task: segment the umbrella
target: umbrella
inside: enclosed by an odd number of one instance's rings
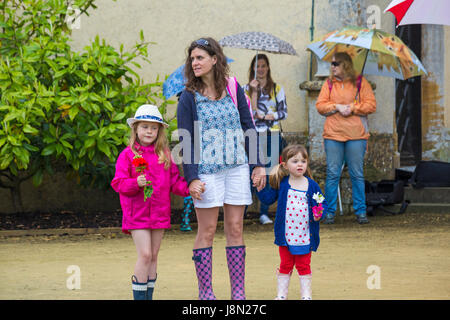
[[[317,55],[319,59],[326,61],[331,61],[335,52],[347,52],[352,58],[355,70],[360,73],[375,75],[392,77],[403,80],[426,73],[425,69],[420,61],[412,51],[396,36],[377,29],[369,29],[360,27],[348,26],[340,30],[336,30],[324,36],[321,40],[310,44],[307,48]]]
[[[238,34],[227,36],[218,41],[221,46],[226,46],[236,48],[242,48],[256,51],[255,76],[256,77],[257,60],[258,52],[263,51],[271,53],[285,54],[292,55],[298,55],[292,45],[285,41],[275,36],[268,33],[260,32],[244,32]]]
[[[384,11],[385,12],[389,11],[394,14],[397,21],[397,26],[411,24],[429,24],[450,25],[450,1],[448,0],[393,0]]]
[[[176,69],[165,81],[163,84],[163,94],[165,97],[167,99],[181,92],[185,87],[184,69],[184,65],[182,65]],[[227,58],[227,63],[230,63],[234,61],[233,59],[229,58]]]

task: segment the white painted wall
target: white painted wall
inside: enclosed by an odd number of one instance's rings
[[[151,64],[142,70],[143,79],[153,82],[157,76],[164,78],[184,62],[187,47],[191,41],[203,36],[211,36],[218,40],[225,36],[246,31],[261,31],[271,33],[292,44],[299,56],[269,54],[273,78],[284,87],[287,95],[288,109],[289,116],[284,125],[285,130],[303,132],[307,130],[307,110],[305,100],[305,91],[299,90],[298,85],[309,78],[309,53],[305,50],[310,41],[311,10],[312,0],[284,0],[280,1],[266,0],[230,1],[208,0],[151,0],[97,0],[98,9],[91,11],[89,17],[81,17],[80,28],[73,30],[74,48],[80,50],[98,35],[117,48],[122,43],[129,48],[139,39],[139,30],[143,30],[147,40],[157,42],[149,49]],[[338,0],[316,0],[314,20],[315,24],[314,36],[319,37],[330,31],[348,24],[366,23],[367,18],[371,21],[380,21],[382,30],[394,32],[392,15],[382,13],[388,1],[376,0],[370,1]],[[394,81],[386,78],[368,77],[377,84],[376,96],[379,108],[376,114],[370,117],[371,130],[383,133],[393,133]],[[233,73],[243,85],[247,82],[249,64],[255,52],[243,49],[224,48],[225,54],[235,60],[230,66]],[[368,14],[366,8],[371,5],[380,7],[380,16],[372,14],[373,7]]]

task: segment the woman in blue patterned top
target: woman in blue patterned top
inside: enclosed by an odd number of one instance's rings
[[[189,185],[190,194],[193,198],[198,224],[198,230],[193,249],[193,258],[198,279],[199,299],[216,299],[212,287],[212,248],[220,207],[224,209],[224,227],[226,238],[226,252],[231,285],[231,299],[245,299],[245,247],[243,237],[243,222],[244,206],[252,203],[250,187],[250,171],[253,184],[259,191],[265,186],[266,178],[264,169],[259,162],[257,150],[258,143],[254,126],[242,87],[237,86],[237,103],[235,104],[227,90],[229,68],[221,47],[213,38],[201,38],[191,43],[188,49],[185,67],[186,88],[180,96],[177,112],[178,132],[182,142],[184,175]],[[257,147],[250,152],[250,146]]]
[[[283,148],[281,136],[281,126],[280,121],[286,119],[287,115],[287,107],[284,89],[273,81],[268,57],[264,54],[259,54],[253,58],[249,68],[249,82],[244,89],[251,102],[256,129],[258,133],[259,142],[267,157],[264,163],[268,169],[278,164],[278,158]],[[268,216],[268,206],[261,202],[260,205],[260,222],[263,224],[273,223]],[[278,143],[278,148],[272,144],[272,140]],[[257,59],[256,78],[255,75],[255,69],[256,57]],[[272,154],[271,149],[275,149],[276,154]]]

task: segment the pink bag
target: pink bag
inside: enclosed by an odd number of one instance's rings
[[[230,95],[235,106],[238,107],[237,98],[237,88],[238,84],[236,78],[234,77],[229,77],[227,80],[227,90]],[[251,102],[248,96],[246,94],[245,96],[249,109],[249,111],[251,115],[253,123],[254,123],[253,114],[251,106]]]

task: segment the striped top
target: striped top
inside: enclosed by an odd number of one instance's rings
[[[263,132],[269,130],[281,130],[279,120],[284,120],[287,116],[287,106],[285,93],[283,88],[276,83],[275,93],[276,91],[276,98],[272,91],[272,97],[271,97],[263,92],[261,92],[258,98],[257,109],[260,114],[270,114],[274,115],[275,120],[273,121],[257,119],[255,115],[256,115],[256,111],[253,111],[253,117],[255,120],[255,127],[258,132]],[[247,96],[251,97],[249,93],[250,88],[249,83],[243,88]]]

